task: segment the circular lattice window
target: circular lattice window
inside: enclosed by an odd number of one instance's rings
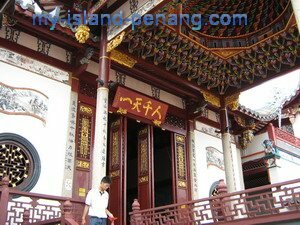
[[[9,187],[15,187],[20,190],[25,191],[30,191],[36,184],[40,174],[40,160],[37,152],[33,145],[29,141],[22,137],[18,135],[9,133],[2,133],[0,136],[0,179],[6,176],[10,177],[9,178]]]

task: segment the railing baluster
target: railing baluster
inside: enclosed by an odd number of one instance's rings
[[[141,218],[141,214],[139,213],[140,209],[140,205],[138,201],[138,199],[134,199],[134,201],[132,205],[132,210],[134,214],[131,217],[131,225],[142,225],[141,220],[142,222]]]
[[[130,213],[131,217],[131,225],[155,224],[156,225],[167,225],[171,224],[178,225],[213,223],[217,224],[222,223],[227,224],[239,221],[239,224],[251,222],[263,221],[268,223],[276,221],[300,220],[300,179],[279,183],[231,193],[227,193],[226,185],[222,179],[218,186],[218,192],[217,196],[180,203],[149,209],[141,210],[136,199],[133,204],[133,212]]]
[[[30,223],[29,222],[30,216],[30,212],[27,208],[26,210],[24,210],[23,216],[23,220],[22,225],[29,225]]]
[[[0,202],[0,224],[2,225],[6,224],[7,216],[7,210],[9,198],[9,186],[8,188],[9,182],[9,178],[10,177],[6,176],[2,179],[2,188]]]

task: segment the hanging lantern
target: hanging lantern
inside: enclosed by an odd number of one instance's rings
[[[243,133],[243,137],[245,140],[245,141],[249,143],[253,140],[254,136],[253,131],[251,130],[245,130]]]
[[[239,139],[239,143],[242,148],[242,149],[246,149],[248,144],[252,142],[250,141],[252,141],[254,137],[253,130],[247,129],[249,130],[245,130],[242,134],[242,135]]]
[[[75,36],[77,41],[80,43],[85,43],[88,39],[90,35],[90,28],[88,26],[84,25],[79,25],[76,30]]]

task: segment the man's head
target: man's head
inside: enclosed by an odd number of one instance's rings
[[[110,186],[111,182],[111,178],[108,176],[104,176],[106,177],[103,177],[100,184],[100,188],[102,191],[106,191]]]

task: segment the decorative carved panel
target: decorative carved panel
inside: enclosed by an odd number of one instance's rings
[[[125,166],[126,168],[125,152],[126,144],[125,146],[126,137],[125,128],[124,124],[126,124],[126,118],[121,117],[116,120],[110,123],[110,140],[108,153],[109,155],[109,173],[112,179],[112,183],[110,187],[110,209],[114,214],[115,216],[119,218],[114,225],[125,224],[126,218],[126,206],[125,208],[126,191],[125,184],[126,186],[126,181]]]
[[[48,65],[19,54],[3,48],[0,48],[0,61],[7,63],[38,74],[55,80],[64,83],[69,84],[69,73],[64,71]]]
[[[17,43],[20,36],[21,31],[20,33],[20,31],[13,28],[7,26],[6,28],[5,26],[5,39],[6,39],[12,42]]]
[[[120,162],[119,161],[119,131],[117,130],[118,131],[113,131],[112,134],[112,147],[111,151],[112,151],[111,157],[112,157],[111,161],[111,165],[112,169],[118,169],[119,167]]]
[[[167,113],[165,121],[165,124],[172,125],[170,126],[176,127],[181,129],[185,129],[185,123],[186,123],[184,119],[174,115]]]
[[[94,86],[93,86],[86,82],[82,80],[80,80],[79,91],[79,93],[96,99],[97,93],[97,89],[96,85]]]
[[[177,170],[179,179],[186,180],[186,164],[185,149],[185,136],[180,135],[176,135],[176,142],[177,160]]]
[[[140,147],[139,145],[140,151],[140,161],[141,165],[140,170],[140,175],[143,175],[148,173],[148,153],[147,155],[148,151],[148,141],[146,138],[140,141]]]
[[[223,153],[218,150],[215,148],[211,147],[207,147],[206,150],[207,166],[212,165],[217,167],[221,169],[222,170],[224,170],[224,160]]]
[[[173,162],[174,167],[173,171],[175,180],[173,181],[175,194],[175,200],[176,202],[180,202],[187,201],[188,199],[188,194],[189,188],[188,181],[188,177],[187,170],[188,172],[187,163],[187,153],[186,138],[184,135],[180,135],[175,133],[174,136],[174,150],[173,148],[174,154],[173,152],[174,158],[174,164]]]
[[[116,71],[115,70],[116,74],[116,82],[120,84],[125,86],[126,78],[126,74]]]
[[[154,206],[154,184],[153,161],[153,145],[152,140],[153,142],[152,136],[153,128],[149,124],[139,130],[138,135],[138,198],[141,205],[141,209],[145,209],[150,208]]]
[[[74,177],[73,196],[75,197],[79,197],[83,199],[85,198],[87,193],[90,188],[91,174],[90,175],[91,165],[91,154],[93,143],[95,111],[95,107],[79,102],[78,106],[77,115],[76,138],[76,148],[75,171]]]
[[[39,39],[37,41],[37,51],[43,54],[48,55],[49,53],[49,49],[50,51],[51,44],[46,41]]]

